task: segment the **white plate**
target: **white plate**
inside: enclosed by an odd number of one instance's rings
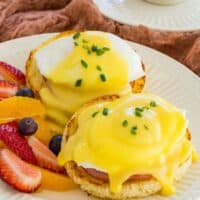
[[[133,43],[129,44],[140,54],[146,65],[147,69],[147,82],[144,90],[155,93],[169,100],[181,108],[187,109],[187,115],[189,119],[194,144],[200,156],[200,121],[199,123],[200,115],[200,80],[197,76],[182,65],[174,60],[156,51],[141,45]],[[53,35],[51,34],[46,34],[44,35],[38,35],[14,40],[2,43],[0,43],[0,60],[6,61],[18,67],[24,71],[24,65],[30,50],[37,46],[42,41]],[[35,199],[62,200],[89,200],[95,199],[78,190],[62,193],[50,192],[46,191],[42,193],[34,194],[30,195],[19,193],[0,181],[0,200],[31,200]],[[177,184],[177,194],[171,197],[167,197],[155,196],[145,199],[148,200],[200,200],[200,162],[193,165],[183,180]]]
[[[187,0],[179,4],[168,6],[157,5],[146,2],[142,0],[93,0],[97,5],[102,13],[106,16],[121,23],[126,24],[133,25],[137,25],[141,24],[149,27],[162,30],[177,31],[189,31],[200,30],[200,0]]]

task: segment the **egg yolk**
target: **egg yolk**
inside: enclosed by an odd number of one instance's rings
[[[88,163],[108,174],[110,186],[110,190],[114,193],[120,192],[123,184],[130,176],[140,174],[150,174],[159,181],[162,187],[162,194],[168,195],[173,194],[175,190],[173,185],[175,174],[181,164],[185,162],[192,155],[193,149],[191,142],[187,139],[186,134],[188,123],[184,116],[180,111],[170,104],[157,96],[143,94],[125,96],[111,102],[97,103],[87,107],[80,112],[78,118],[78,126],[75,132],[64,145],[58,157],[59,164],[64,165],[69,161],[73,161],[79,165],[83,163]]]

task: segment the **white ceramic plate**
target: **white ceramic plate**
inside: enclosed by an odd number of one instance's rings
[[[124,24],[137,25],[141,24],[153,28],[162,30],[177,31],[189,31],[200,30],[200,0],[186,0],[179,4],[168,6],[157,5],[146,2],[142,0],[93,0],[97,5],[102,13],[106,16]]]
[[[199,124],[200,116],[200,79],[194,74],[182,65],[174,60],[156,51],[141,45],[133,43],[129,43],[141,56],[147,68],[147,82],[144,90],[155,93],[169,100],[177,106],[186,110],[190,123],[190,127],[193,138],[193,142],[200,156],[200,122]],[[52,34],[46,34],[44,35],[38,35],[14,40],[2,43],[0,43],[0,59],[16,66],[17,66],[24,71],[24,65],[30,50],[37,46],[42,41],[52,36]],[[61,200],[88,200],[95,199],[78,190],[76,190],[60,193],[46,191],[42,193],[29,195],[20,193],[12,189],[7,185],[0,181],[0,200],[32,200],[36,199]],[[177,194],[170,197],[153,196],[146,199],[147,200],[200,200],[200,162],[196,164],[194,164],[182,181],[177,184]]]

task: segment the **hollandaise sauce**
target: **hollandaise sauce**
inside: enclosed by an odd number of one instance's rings
[[[113,193],[119,193],[124,182],[133,175],[144,174],[149,174],[159,181],[162,187],[162,194],[167,195],[173,194],[175,191],[173,184],[176,172],[180,166],[182,164],[193,155],[193,146],[186,136],[188,126],[188,122],[182,112],[175,107],[159,97],[149,94],[138,94],[134,95],[127,95],[111,102],[101,102],[88,106],[79,113],[78,120],[78,127],[76,131],[68,140],[64,145],[58,157],[59,164],[64,165],[69,161],[74,161],[77,165],[82,166],[88,164],[96,169],[108,174],[110,189]]]

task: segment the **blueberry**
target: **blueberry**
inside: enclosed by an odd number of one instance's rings
[[[24,118],[20,120],[18,124],[18,128],[21,134],[25,136],[29,136],[34,134],[37,131],[38,127],[37,123],[35,122],[33,118],[27,118],[29,117],[25,118]]]
[[[16,96],[21,96],[34,98],[34,93],[30,88],[24,87],[25,88],[21,88],[21,89],[17,91]]]
[[[62,135],[60,134],[53,136],[51,140],[50,141],[49,145],[49,149],[57,156],[59,153],[61,149],[61,147]]]

